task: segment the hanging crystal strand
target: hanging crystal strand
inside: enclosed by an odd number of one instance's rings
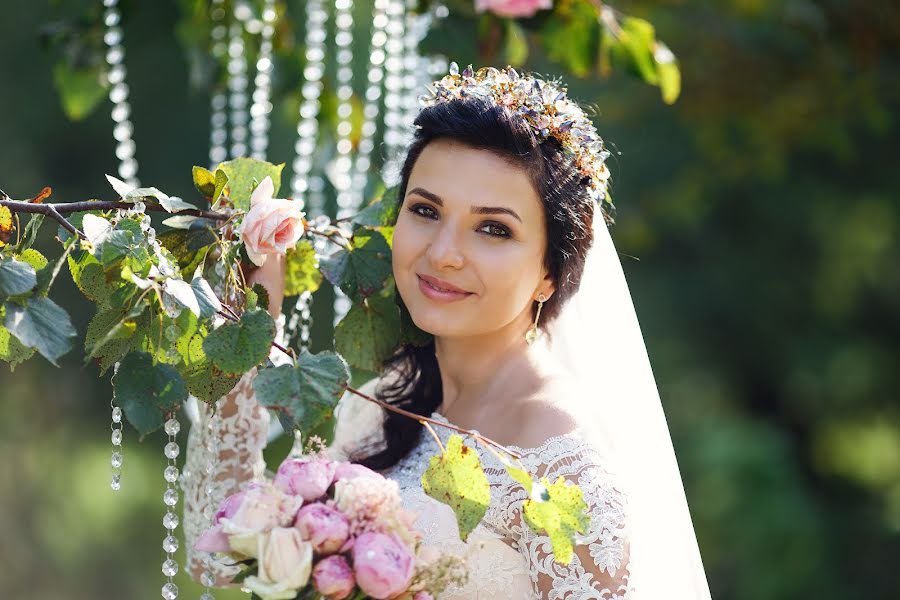
[[[389,0],[375,0],[373,8],[373,23],[367,74],[367,87],[365,93],[361,133],[352,178],[352,190],[356,195],[354,202],[358,206],[368,198],[363,198],[368,180],[368,175],[371,164],[370,157],[374,148],[384,80],[385,66],[385,53],[384,48],[387,41],[386,29],[388,22],[387,9]]]
[[[382,178],[389,187],[396,185],[399,181],[399,168],[397,155],[405,139],[402,125],[403,113],[403,53],[405,33],[405,9],[404,0],[389,0],[387,11],[388,17],[385,67],[386,71],[385,84],[385,130],[384,139],[386,159],[382,172]]]
[[[335,36],[337,71],[337,94],[338,100],[337,113],[338,117],[336,155],[332,172],[333,183],[336,191],[337,219],[342,219],[353,215],[358,207],[355,201],[358,196],[351,191],[352,147],[351,137],[352,127],[352,67],[353,19],[352,14],[353,0],[335,0],[335,13],[336,31]],[[334,320],[335,326],[350,309],[352,302],[340,289],[335,288],[334,311]]]
[[[164,478],[167,483],[167,488],[163,496],[164,503],[168,509],[162,521],[167,532],[162,545],[167,557],[162,565],[162,573],[167,577],[167,582],[162,588],[162,597],[167,600],[173,600],[178,597],[178,589],[172,580],[178,571],[178,565],[173,556],[179,546],[179,541],[174,532],[180,522],[174,508],[180,499],[176,487],[179,475],[176,459],[181,451],[175,437],[180,430],[180,423],[172,413],[169,417],[164,426],[165,431],[168,436],[168,442],[164,449],[164,454],[168,460],[168,464],[164,471]]]
[[[224,84],[217,84],[211,96],[210,145],[209,157],[210,169],[214,169],[219,164],[228,158],[226,146],[227,140],[227,115],[226,111],[227,97],[223,88]],[[210,11],[212,48],[212,54],[219,65],[225,56],[228,48],[225,41],[228,29],[224,23],[226,11],[223,5],[224,0],[212,0]]]
[[[256,64],[255,89],[252,95],[253,102],[250,111],[251,120],[250,124],[252,157],[265,161],[268,144],[269,119],[272,109],[270,100],[271,88],[271,75],[273,70],[272,51],[272,40],[276,18],[275,0],[265,0],[262,15],[261,41]]]
[[[117,143],[115,152],[119,162],[118,171],[119,177],[131,185],[138,187],[137,172],[138,165],[135,157],[135,144],[132,138],[133,128],[130,118],[131,107],[128,101],[129,89],[125,81],[126,69],[124,64],[125,52],[123,44],[123,32],[120,25],[121,14],[117,6],[119,0],[103,0],[104,10],[104,43],[107,48],[105,59],[108,67],[107,78],[110,84],[108,97],[113,105],[111,114],[114,124],[113,135]]]
[[[230,154],[231,158],[237,158],[246,155],[247,127],[248,118],[247,111],[247,61],[245,53],[244,32],[243,22],[253,16],[249,6],[242,2],[235,2],[233,13],[234,19],[229,26],[228,65],[228,82],[231,129],[231,143]]]
[[[206,481],[208,481],[207,487],[204,491],[207,496],[212,498],[215,492],[212,483],[216,479],[219,434],[219,411],[225,399],[220,398],[216,403],[215,409],[210,415],[207,426],[210,431],[207,446]],[[199,600],[214,600],[212,589],[216,582],[216,577],[209,567],[210,563],[217,554],[210,553],[207,560],[207,568],[201,575],[201,583],[206,589]],[[214,502],[206,502],[204,517],[208,523],[208,527],[213,527],[215,513],[213,508]]]
[[[122,409],[114,404],[114,395],[110,402],[112,423],[111,424],[111,442],[114,447],[111,457],[111,465],[113,470],[110,483],[110,486],[113,491],[119,491],[121,484],[121,467],[123,462],[122,449],[123,436],[122,413]],[[119,362],[114,363],[114,374],[118,372]]]

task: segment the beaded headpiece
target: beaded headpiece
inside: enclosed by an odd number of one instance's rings
[[[551,137],[555,138],[566,152],[570,152],[578,169],[586,177],[589,195],[598,204],[608,222],[612,224],[615,208],[607,189],[610,174],[605,161],[610,155],[596,129],[581,107],[566,96],[566,89],[557,83],[518,73],[514,68],[508,66],[500,70],[493,67],[484,67],[475,72],[470,65],[461,72],[457,64],[452,62],[449,74],[432,84],[431,93],[419,97],[420,106],[427,107],[454,100],[475,97],[506,107],[518,115],[531,127],[539,141]]]

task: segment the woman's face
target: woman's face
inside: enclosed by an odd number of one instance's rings
[[[552,281],[543,265],[543,256],[547,244],[544,212],[540,198],[526,173],[495,154],[445,139],[438,139],[428,144],[414,164],[402,202],[394,233],[392,250],[394,275],[399,292],[417,326],[437,336],[473,336],[492,332],[507,325],[525,331],[531,319],[531,306],[540,292],[549,298],[554,290]],[[429,285],[429,281],[441,288],[456,287],[465,293],[442,292]]]

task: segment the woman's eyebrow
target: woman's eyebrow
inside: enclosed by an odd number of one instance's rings
[[[523,222],[519,215],[513,210],[507,207],[493,206],[474,206],[469,210],[473,214],[508,214],[515,218],[520,222]],[[433,202],[439,206],[444,206],[441,197],[420,187],[417,187],[409,191],[407,195],[417,194]]]

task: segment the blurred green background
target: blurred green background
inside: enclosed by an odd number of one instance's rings
[[[566,78],[576,99],[598,105],[600,134],[619,152],[611,160],[618,217],[613,233],[623,259],[672,432],[713,596],[719,599],[900,598],[900,329],[900,175],[897,142],[900,125],[900,10],[895,2],[830,0],[620,1],[615,8],[650,20],[681,62],[684,92],[673,106],[664,105],[657,90],[618,70],[609,77]],[[138,444],[135,430],[125,428],[123,489],[110,491],[109,384],[75,349],[55,368],[38,356],[10,371],[0,365],[0,589],[4,598],[158,598],[161,585],[164,446],[161,431]],[[112,197],[103,173],[117,172],[108,100],[83,121],[67,120],[51,76],[60,52],[41,47],[39,28],[101,3],[0,1],[0,187],[16,199],[31,196],[50,185],[56,202]],[[196,203],[189,167],[207,164],[209,93],[189,85],[190,65],[175,33],[180,16],[178,1],[124,2],[126,58],[141,182]],[[287,62],[272,123],[269,160],[291,163],[295,135],[298,69]],[[65,275],[51,295],[72,314],[81,337],[93,310]],[[328,290],[318,295],[314,350],[328,345]],[[199,597],[200,587],[179,572],[180,597]],[[37,246],[49,256],[60,253],[47,226]],[[525,66],[546,73],[563,71],[535,54]],[[357,1],[359,36],[366,31],[371,3]],[[270,467],[288,450],[284,439],[266,449]],[[302,1],[292,0],[286,6],[302,23]],[[217,598],[245,597],[234,590]]]

